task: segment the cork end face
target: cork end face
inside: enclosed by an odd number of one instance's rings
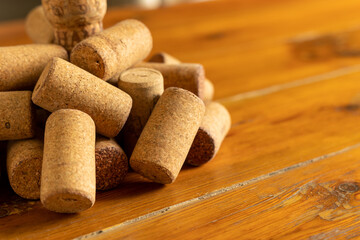
[[[93,48],[91,45],[79,43],[73,49],[70,56],[70,61],[77,66],[104,80],[106,80],[113,76],[106,76],[105,68],[105,64],[103,59],[101,55],[96,50],[96,48]]]
[[[163,78],[162,74],[158,71],[154,69],[148,68],[131,68],[131,69],[124,71],[119,77],[118,85],[120,88],[125,85],[130,85],[134,86],[134,85],[138,88],[147,88],[155,85],[162,84],[163,84]]]
[[[46,66],[40,76],[34,88],[32,95],[32,100],[36,105],[38,97],[38,96],[46,81],[49,77],[49,75],[51,75],[52,70],[54,62],[56,61],[56,58],[53,58]]]
[[[67,192],[54,194],[45,198],[46,199],[41,199],[41,201],[45,208],[51,211],[57,212],[60,213],[77,213],[88,209],[93,206],[95,199],[88,195],[79,191],[80,192]]]
[[[125,154],[121,149],[113,147],[105,147],[96,150],[95,154],[96,162],[96,186],[97,190],[108,190],[117,187],[125,177],[128,171],[128,160]]]
[[[200,128],[198,131],[190,150],[186,159],[186,163],[193,166],[199,166],[213,159],[215,155],[215,142],[213,138],[206,132]]]
[[[10,184],[15,193],[23,198],[28,199],[32,199],[36,200],[40,198],[40,183],[41,169],[42,159],[38,158],[29,158],[31,159],[26,159],[20,162],[12,173],[8,173],[12,175],[9,176]]]
[[[143,176],[144,177],[154,182],[164,184],[169,184],[175,181],[177,174],[176,176],[167,169],[153,162],[143,161],[136,159],[131,158],[130,161],[131,168],[136,172]]]

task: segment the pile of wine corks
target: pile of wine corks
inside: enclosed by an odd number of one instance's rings
[[[7,47],[0,47],[0,142],[3,156],[6,148],[6,168],[10,184],[15,193],[26,199],[40,199],[46,209],[62,213],[76,213],[90,208],[95,202],[96,190],[108,190],[119,186],[130,169],[152,181],[166,185],[175,181],[184,163],[199,166],[213,159],[230,128],[231,120],[228,111],[219,103],[212,101],[214,89],[210,81],[206,79],[203,66],[199,64],[183,63],[165,53],[159,53],[148,58],[153,46],[152,36],[149,30],[142,22],[132,19],[124,20],[107,29],[102,30],[102,20],[106,11],[106,0],[79,1],[61,0],[42,0],[42,5],[30,12],[26,22],[26,29],[35,44]]]

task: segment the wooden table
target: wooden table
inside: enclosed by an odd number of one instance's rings
[[[182,5],[150,11],[142,11],[134,9],[111,9],[105,19],[106,28],[125,18],[135,18],[144,22],[152,31],[154,39],[154,52],[165,51],[186,62],[198,62],[204,65],[209,79],[215,84],[215,99],[229,108],[232,118],[232,127],[217,156],[212,162],[197,168],[185,166],[174,184],[164,186],[146,181],[134,173],[130,173],[123,184],[115,190],[97,193],[97,201],[93,208],[82,213],[73,215],[55,214],[44,209],[39,201],[25,201],[13,194],[3,179],[0,194],[0,239],[66,239],[70,238],[129,239],[348,239],[360,236],[360,124],[360,67],[358,58],[338,55],[322,59],[299,60],[290,50],[289,41],[295,37],[311,31],[321,34],[341,32],[360,25],[360,2],[356,0],[228,0]],[[24,44],[31,41],[25,36],[23,21],[0,24],[0,45]]]

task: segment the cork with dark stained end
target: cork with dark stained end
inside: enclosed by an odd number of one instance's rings
[[[41,5],[36,7],[30,11],[26,18],[25,25],[25,29],[28,35],[34,43],[45,44],[49,44],[54,42],[54,30],[52,26],[46,17],[42,6]]]
[[[152,49],[152,37],[150,31],[144,24],[137,20],[129,19],[120,22],[117,24],[90,38],[86,39],[75,46],[71,54],[71,62],[100,78],[104,80],[107,80],[120,73],[135,64],[145,59]]]
[[[0,47],[0,91],[30,90],[32,90],[46,65],[54,56],[68,60],[68,56],[66,50],[60,46],[52,44],[30,44],[28,45],[24,45],[5,47]]]
[[[34,137],[35,131],[35,112],[34,107],[31,101],[31,91],[15,91],[13,92],[0,92],[0,140],[10,140],[25,139]]]
[[[206,107],[205,114],[199,129],[186,159],[186,163],[194,166],[198,166],[203,164],[209,161],[214,158],[220,147],[222,142],[229,130],[231,125],[231,118],[229,113],[226,108],[222,105],[216,102],[210,102]]]
[[[95,176],[95,126],[94,122],[89,115],[78,110],[70,109],[61,109],[51,114],[47,121],[45,131],[43,161],[41,178],[40,199],[45,208],[52,211],[63,213],[76,213],[90,208],[95,202],[96,183]]]
[[[40,183],[41,171],[43,155],[43,140],[40,136],[38,138],[22,140],[11,141],[8,143],[7,158],[7,171],[10,184],[15,193],[24,198],[29,199],[40,199]]]
[[[164,90],[163,78],[160,72],[154,69],[140,68],[133,68],[123,72],[119,78],[118,87],[130,95],[133,101],[133,105],[128,120],[119,135],[118,138],[128,157],[131,156],[132,152],[141,133],[157,101],[160,97]]]
[[[84,39],[102,31],[103,29],[103,25],[102,21],[107,9],[107,0],[42,0],[42,4],[45,14],[45,15],[54,28],[55,39],[55,43],[62,46],[69,51],[71,51],[73,47]]]
[[[112,139],[102,137],[98,136],[96,140],[95,150],[96,168],[96,190],[108,190],[116,187],[122,182],[125,177],[127,173],[129,168],[128,163],[128,159],[126,155],[120,146]]]
[[[70,63],[58,58],[54,58],[45,68],[36,85],[33,94],[32,99],[35,104],[51,112],[60,109],[78,109],[90,115],[93,119],[96,125],[97,132],[108,137],[114,137],[118,134],[125,123],[131,110],[132,100],[130,96],[121,90],[99,79],[93,75],[81,69]]]
[[[175,87],[182,88],[191,92],[202,99],[203,99],[204,95],[204,85],[205,75],[204,70],[202,65],[198,64],[174,64],[152,63],[147,63],[143,62],[136,65],[136,67],[151,68],[159,71],[163,75],[164,81],[164,89],[171,87]]]
[[[184,89],[171,87],[165,90],[155,107],[148,121],[141,134],[130,159],[130,164],[134,171],[155,182],[166,184],[174,182],[184,162],[201,122],[205,111],[205,107],[202,100],[192,93]]]

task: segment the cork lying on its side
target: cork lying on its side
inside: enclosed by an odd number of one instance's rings
[[[5,47],[0,47],[0,91],[28,90],[32,90],[46,65],[54,56],[68,60],[68,56],[66,50],[60,46],[52,44],[30,44],[28,45],[24,45]]]
[[[54,30],[52,26],[46,17],[43,9],[41,5],[36,7],[30,11],[26,18],[25,25],[25,29],[28,35],[34,43],[46,44],[53,43],[54,41]]]
[[[153,62],[169,64],[181,64],[180,60],[179,60],[172,56],[168,54],[163,52],[160,52],[155,54],[150,58],[149,62]],[[205,103],[212,101],[212,100],[214,96],[214,87],[211,81],[206,78],[205,77],[204,84],[203,99]]]
[[[128,159],[126,155],[122,149],[114,140],[98,136],[96,140],[95,150],[96,168],[96,190],[106,190],[114,188],[118,186],[125,177],[127,173],[129,168],[128,163]]]
[[[118,85],[119,88],[130,95],[133,101],[133,105],[127,122],[117,138],[120,142],[126,152],[127,156],[131,156],[132,152],[141,133],[157,101],[163,92],[164,88],[163,78],[160,72],[153,69],[141,68],[133,68],[123,72],[119,78]]]
[[[81,69],[70,63],[58,58],[53,58],[45,68],[36,85],[33,94],[32,99],[35,104],[51,112],[60,109],[68,108],[77,109],[87,113],[92,117],[96,125],[97,132],[108,137],[114,137],[118,134],[125,123],[131,110],[132,100],[130,96],[121,90],[99,79],[93,75]]]
[[[222,142],[230,128],[231,124],[231,118],[229,113],[225,107],[220,104],[215,102],[210,102],[206,107],[205,114],[197,134],[186,159],[186,163],[191,165],[198,166],[207,162],[214,158],[219,149]]]
[[[45,208],[52,211],[63,213],[76,213],[90,208],[95,203],[95,194],[96,190],[95,183],[95,125],[90,116],[85,113],[78,110],[70,109],[61,109],[51,114],[46,123],[44,143],[44,150],[41,180],[40,199]]]
[[[7,171],[10,184],[15,193],[24,198],[29,199],[40,199],[40,183],[41,171],[43,155],[43,141],[40,137],[32,139],[11,141],[8,143],[7,158]]]
[[[136,65],[136,67],[151,68],[159,71],[163,75],[164,81],[164,89],[171,87],[175,87],[182,88],[191,92],[202,99],[204,95],[204,83],[205,75],[204,70],[202,65],[198,64],[173,64],[151,63],[147,63],[143,62]]]
[[[205,107],[203,101],[189,91],[179,88],[172,87],[165,90],[155,107],[136,145],[130,160],[130,164],[134,171],[138,172],[143,176],[152,180],[152,181],[164,184],[172,183],[176,178],[184,162],[199,127],[205,111]]]
[[[84,39],[97,33],[102,31],[103,27],[102,21],[107,9],[107,0],[84,0],[80,1],[66,0],[41,0],[45,15],[54,28],[55,39],[55,43],[64,46],[69,52],[78,43]]]
[[[71,54],[71,62],[104,80],[107,80],[118,74],[147,57],[152,48],[152,37],[150,31],[144,24],[137,20],[129,19],[120,22],[117,24],[90,38],[86,39],[75,46]]]
[[[13,92],[0,92],[0,140],[13,140],[30,138],[34,137],[35,131],[35,112],[34,107],[31,101],[31,91],[15,91]]]

